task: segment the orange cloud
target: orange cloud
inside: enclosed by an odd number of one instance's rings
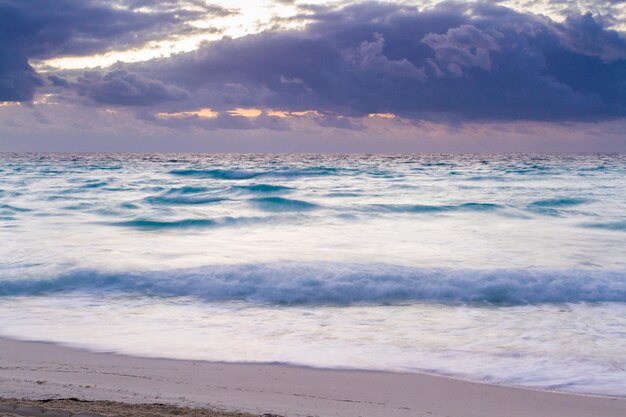
[[[227,113],[233,116],[239,116],[243,117],[252,118],[259,117],[263,112],[262,110],[254,108],[234,108],[236,109],[229,110]]]
[[[371,113],[367,115],[369,116],[367,117],[372,118],[378,117],[376,118],[392,119],[397,117],[398,116],[392,113]]]
[[[219,113],[214,111],[209,108],[204,108],[194,111],[181,112],[167,113],[162,112],[157,114],[157,116],[162,117],[183,117],[196,116],[202,118],[214,118],[218,117]]]
[[[276,117],[285,118],[290,116],[290,113],[286,111],[273,110],[269,110],[265,113],[269,116],[272,117]]]

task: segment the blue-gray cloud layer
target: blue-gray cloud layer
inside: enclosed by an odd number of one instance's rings
[[[222,110],[238,107],[260,107],[294,111],[317,110],[350,116],[391,112],[410,119],[451,120],[489,120],[596,121],[626,117],[626,41],[620,33],[608,30],[591,15],[574,15],[561,24],[540,16],[521,13],[489,3],[445,3],[434,9],[421,11],[413,7],[384,3],[364,2],[339,9],[318,8],[306,28],[298,31],[271,31],[236,39],[226,39],[206,44],[193,52],[133,65],[119,65],[109,73],[67,77],[68,87],[98,104],[144,106],[175,111],[206,107]]]

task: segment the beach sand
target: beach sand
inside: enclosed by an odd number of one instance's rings
[[[60,399],[100,400],[94,403],[75,401],[36,403],[20,403],[21,407],[34,405],[77,412],[82,411],[102,414],[131,416],[166,415],[229,417],[242,414],[219,413],[223,411],[256,414],[275,414],[283,416],[404,417],[626,417],[626,398],[594,397],[498,386],[424,374],[314,369],[292,366],[268,364],[236,364],[133,357],[109,353],[96,353],[45,343],[16,341],[0,338],[0,397],[4,398],[0,415],[54,415],[35,408],[34,414],[25,414],[5,404],[16,404],[15,399],[43,400]],[[193,410],[145,404],[166,404],[205,410]],[[115,401],[123,404],[102,401]]]
[[[117,416],[148,417],[166,417],[170,416],[187,417],[254,417],[254,415],[247,413],[228,412],[175,406],[163,404],[132,404],[109,401],[84,401],[76,399],[50,400],[32,400],[0,399],[0,417],[11,417],[15,416],[24,417],[94,417]]]

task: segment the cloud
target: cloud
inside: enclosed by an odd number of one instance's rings
[[[374,33],[374,42],[363,41],[352,57],[355,67],[363,71],[375,73],[383,76],[387,75],[403,77],[414,77],[422,80],[426,78],[424,68],[416,68],[410,61],[405,58],[398,60],[391,60],[383,54],[385,38],[379,33]]]
[[[568,17],[564,26],[559,29],[562,41],[566,45],[572,50],[580,54],[602,58],[605,61],[623,60],[626,59],[626,48],[624,48],[624,38],[614,31],[606,31],[602,26],[589,12],[581,16],[572,16]]]
[[[532,11],[536,13],[541,13],[555,18],[564,19],[570,16],[579,16],[591,12],[605,27],[620,28],[624,29],[626,21],[626,10],[624,0],[493,0],[494,3],[499,3],[518,10]]]
[[[136,74],[132,74],[125,70],[114,70],[103,74],[96,71],[85,72],[72,86],[80,95],[86,96],[97,103],[108,105],[133,106],[148,106],[167,101],[178,101],[188,97],[188,93],[180,88],[165,84],[159,81],[146,79]]]
[[[161,113],[155,117],[153,114],[143,112],[138,115],[142,119],[163,126],[174,129],[184,129],[197,128],[211,131],[220,129],[225,130],[240,130],[265,129],[275,131],[289,131],[291,128],[289,122],[278,117],[274,117],[264,114],[254,117],[248,117],[230,114],[229,112],[217,113],[208,117],[203,117],[199,112],[166,114]]]
[[[32,99],[35,89],[43,83],[27,60],[70,55],[85,55],[107,51],[117,48],[125,49],[144,44],[149,41],[192,32],[194,28],[188,24],[189,20],[196,19],[207,13],[221,14],[230,12],[216,6],[203,9],[188,9],[189,2],[173,1],[152,4],[161,6],[149,11],[136,9],[142,3],[137,1],[89,0],[0,0],[0,101],[27,101]]]
[[[43,84],[43,82],[30,65],[26,57],[7,48],[0,45],[0,101],[27,101],[32,99],[35,89]]]
[[[191,52],[134,64],[116,64],[113,68],[85,73],[68,72],[47,77],[50,84],[67,96],[73,91],[99,105],[150,107],[152,112],[184,112],[208,107],[222,114],[234,108],[272,109],[293,114],[315,109],[321,116],[317,124],[354,129],[360,127],[355,120],[371,114],[393,114],[412,121],[465,122],[545,121],[550,122],[611,120],[626,117],[626,41],[622,33],[606,29],[604,22],[589,14],[573,15],[560,23],[543,16],[519,12],[488,2],[443,3],[423,10],[404,4],[361,2],[342,7],[315,6],[306,17],[310,23],[298,30],[271,30],[235,39],[228,38],[206,43]],[[94,17],[94,23],[58,30],[78,35],[33,35],[17,41],[7,53],[20,59],[0,58],[0,100],[26,100],[42,82],[26,62],[27,57],[104,50],[136,38],[142,40],[164,34],[162,22],[181,30],[202,3],[173,1],[125,0],[126,8],[101,10],[104,3],[96,0],[80,3],[91,10],[80,12]],[[248,128],[264,127],[260,120],[225,119],[197,121],[209,127]],[[20,90],[7,79],[20,79]],[[0,0],[0,6],[18,2]],[[0,29],[4,36],[14,29]],[[183,5],[182,14],[172,13]]]
[[[463,68],[470,68],[475,67],[486,71],[490,71],[492,67],[490,55],[490,51],[499,51],[500,49],[495,37],[482,31],[471,25],[463,25],[459,27],[450,29],[444,34],[428,33],[421,41],[431,47],[435,54],[435,58],[428,61],[436,70],[436,74],[441,77],[445,73],[439,68],[443,65],[453,76],[459,76],[463,75]],[[496,31],[496,36],[501,34]]]
[[[196,51],[128,66],[128,70],[190,91],[189,108],[210,107],[219,110],[241,107],[269,108],[295,112],[312,109],[350,117],[361,117],[374,113],[392,113],[407,119],[445,121],[596,121],[626,117],[626,39],[617,32],[606,29],[590,15],[571,17],[560,24],[542,16],[522,13],[490,3],[447,3],[422,11],[410,6],[386,3],[363,2],[338,9],[320,7],[303,30],[269,31],[236,39],[225,39],[205,44]]]

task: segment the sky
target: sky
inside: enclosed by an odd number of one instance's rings
[[[168,0],[0,0],[0,151],[61,152],[612,152],[626,152],[626,0],[333,1],[265,0],[242,1]]]

